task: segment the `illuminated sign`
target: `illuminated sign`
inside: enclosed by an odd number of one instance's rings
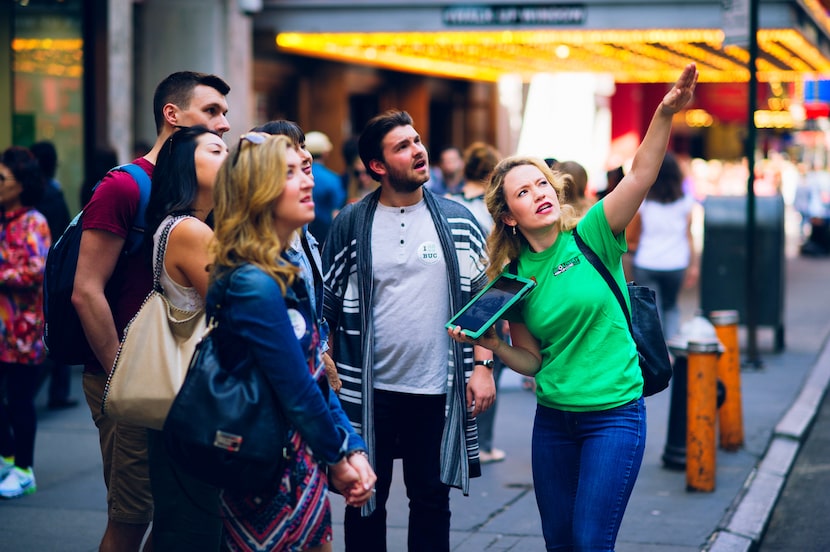
[[[586,8],[582,5],[557,5],[543,4],[541,5],[505,5],[483,6],[455,6],[444,8],[442,12],[443,23],[450,26],[462,25],[466,26],[489,25],[582,25],[585,20]]]

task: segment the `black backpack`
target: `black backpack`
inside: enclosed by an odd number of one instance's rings
[[[82,325],[71,301],[82,233],[83,229],[81,222],[84,211],[82,210],[74,218],[60,237],[53,244],[48,254],[44,274],[44,306],[45,326],[43,339],[50,357],[56,362],[64,364],[82,364],[95,358],[86,338]],[[113,168],[110,172],[118,170],[126,172],[131,175],[138,185],[140,194],[138,210],[122,251],[122,255],[134,254],[141,247],[145,223],[145,213],[149,198],[151,186],[151,180],[144,170],[133,162]]]

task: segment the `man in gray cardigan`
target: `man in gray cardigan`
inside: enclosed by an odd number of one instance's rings
[[[480,476],[475,416],[489,408],[495,399],[495,384],[491,370],[492,353],[484,348],[464,346],[450,340],[443,325],[486,284],[485,238],[473,215],[460,204],[425,191],[423,185],[429,178],[428,154],[407,112],[389,111],[371,119],[360,138],[358,151],[370,175],[382,185],[372,194],[345,208],[334,221],[324,248],[325,316],[330,323],[332,352],[343,384],[340,399],[349,418],[368,444],[370,459],[378,476],[376,498],[361,510],[347,506],[344,528],[347,552],[386,551],[386,504],[392,478],[393,460],[401,457],[410,505],[409,551],[449,551],[449,487],[454,486],[468,494],[470,477]]]

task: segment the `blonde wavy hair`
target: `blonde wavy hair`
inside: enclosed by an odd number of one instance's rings
[[[297,146],[288,136],[273,136],[265,133],[253,132],[243,136],[236,148],[232,149],[220,169],[214,189],[214,239],[212,249],[214,260],[210,279],[214,279],[221,273],[245,263],[251,263],[272,276],[279,284],[283,294],[299,272],[299,268],[280,259],[288,244],[282,242],[276,232],[275,203],[285,189],[287,172],[286,151]],[[251,141],[245,136],[259,136],[262,140],[261,144]]]
[[[555,190],[560,204],[561,215],[557,223],[559,231],[573,229],[580,218],[573,206],[564,203],[563,198],[565,183],[563,174],[553,172],[543,160],[534,157],[517,155],[505,158],[492,170],[485,194],[485,202],[495,224],[487,239],[490,263],[487,269],[487,275],[490,280],[495,279],[509,263],[518,258],[523,245],[528,243],[520,231],[513,234],[513,228],[504,223],[504,216],[510,214],[504,194],[504,183],[506,175],[513,169],[521,166],[530,165],[538,168]]]

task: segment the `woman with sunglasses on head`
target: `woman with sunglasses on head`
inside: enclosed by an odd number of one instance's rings
[[[640,468],[645,447],[646,413],[643,397],[643,379],[636,348],[625,317],[611,289],[577,246],[575,235],[581,237],[613,274],[617,284],[625,290],[621,257],[626,249],[625,230],[654,182],[668,145],[673,116],[691,100],[698,76],[695,64],[689,64],[658,106],[629,171],[617,187],[579,219],[572,205],[562,205],[563,177],[552,172],[543,160],[519,155],[502,160],[494,169],[486,193],[486,204],[496,224],[488,239],[490,259],[487,275],[493,279],[505,269],[536,281],[538,286],[508,315],[512,345],[502,340],[491,330],[473,343],[491,350],[510,368],[523,375],[535,377],[537,406],[532,435],[532,468],[535,493],[547,550],[613,551],[617,534]],[[457,327],[449,332],[458,341],[471,342]]]
[[[204,310],[208,284],[208,270],[211,260],[209,248],[214,234],[207,220],[213,208],[213,188],[219,168],[229,153],[227,146],[219,135],[203,126],[182,127],[174,133],[159,153],[152,179],[152,189],[145,216],[147,225],[145,246],[148,262],[155,263],[162,233],[169,228],[159,281],[165,295],[173,306],[188,312]],[[152,539],[155,551],[219,550],[222,526],[219,516],[219,489],[198,481],[172,463],[165,448],[161,432],[150,429],[148,433],[148,450],[151,486],[154,503]]]
[[[42,340],[44,322],[42,285],[46,258],[51,242],[47,221],[34,207],[43,194],[45,182],[41,177],[36,157],[26,148],[13,146],[0,153],[0,389],[5,389],[5,398],[0,393],[0,498],[16,498],[37,491],[33,469],[36,423],[35,398],[39,368],[46,356]]]
[[[216,319],[215,343],[228,364],[255,363],[264,371],[289,422],[290,452],[282,478],[272,488],[249,494],[222,491],[221,500],[225,531],[225,544],[229,550],[300,550],[331,551],[332,534],[327,475],[348,504],[359,507],[370,499],[376,478],[366,458],[365,444],[350,425],[335,394],[328,389],[321,356],[320,336],[308,288],[300,276],[300,269],[285,253],[295,233],[314,218],[313,181],[302,171],[302,157],[290,138],[253,132],[243,136],[220,171],[215,190],[215,224],[214,261],[207,303],[207,315]]]

